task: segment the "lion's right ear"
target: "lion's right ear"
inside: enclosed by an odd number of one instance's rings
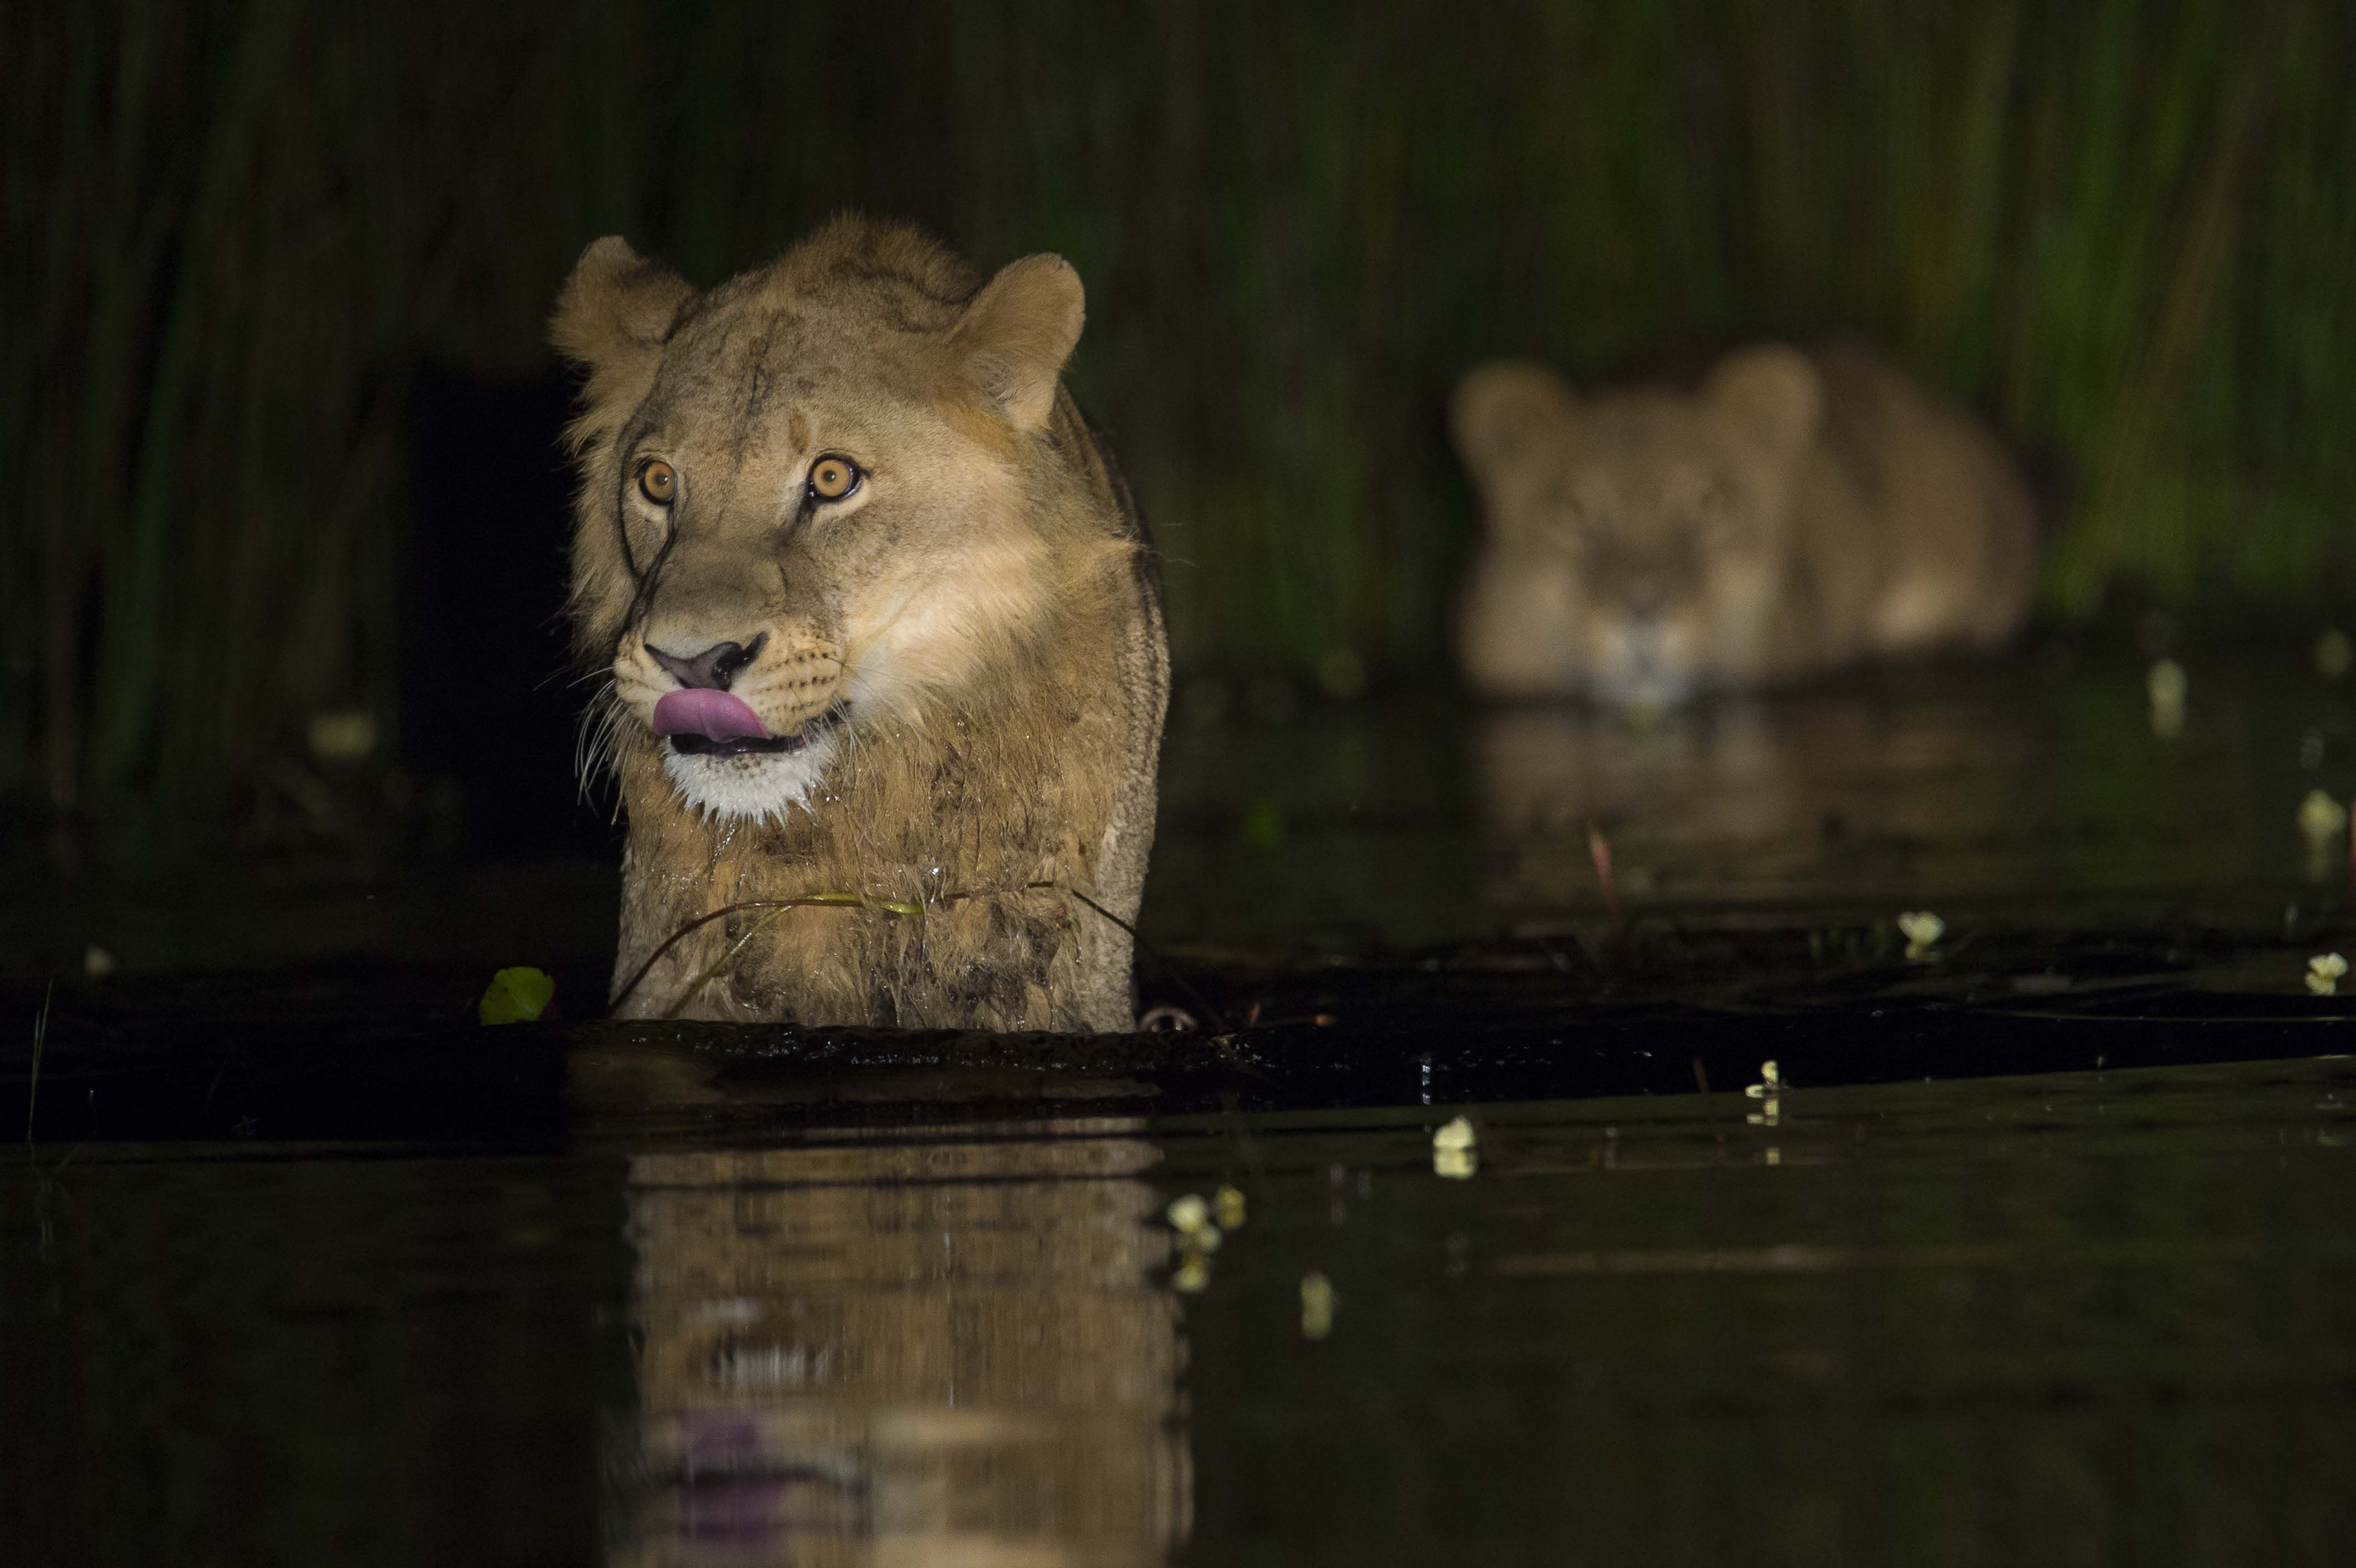
[[[1576,405],[1576,394],[1558,374],[1544,366],[1524,361],[1495,361],[1476,368],[1462,379],[1451,399],[1450,424],[1453,443],[1481,491],[1486,496],[1533,449],[1536,437],[1570,415]]]
[[[576,447],[587,444],[629,416],[649,389],[672,324],[696,291],[669,269],[639,256],[621,236],[607,236],[588,245],[560,294],[551,325],[551,341],[562,355],[588,372],[583,394],[584,414],[572,432]]]
[[[1085,293],[1076,271],[1060,256],[1040,253],[1005,265],[973,298],[949,336],[953,352],[961,358],[963,371],[1017,431],[1033,432],[1044,427],[1050,416],[1063,368],[1077,344],[1085,319]]]
[[[1824,413],[1825,389],[1821,374],[1808,356],[1783,345],[1765,343],[1726,355],[1708,374],[1702,391],[1706,406],[1751,448],[1782,464],[1794,461],[1816,436]]]

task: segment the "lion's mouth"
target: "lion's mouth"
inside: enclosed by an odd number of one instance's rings
[[[848,704],[839,702],[792,732],[782,736],[732,735],[720,739],[700,731],[686,731],[669,734],[667,738],[674,752],[682,755],[724,758],[742,755],[788,754],[798,752],[847,718]]]

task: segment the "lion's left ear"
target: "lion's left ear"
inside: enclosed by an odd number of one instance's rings
[[[1728,355],[1709,373],[1703,389],[1703,400],[1711,411],[1756,449],[1779,461],[1788,461],[1816,436],[1823,417],[1824,384],[1815,364],[1803,353],[1780,344],[1756,346]]]
[[[1052,412],[1059,377],[1079,338],[1085,317],[1085,292],[1076,270],[1060,256],[1042,253],[1010,262],[975,296],[950,334],[950,345],[968,375],[1015,428],[1028,432],[1044,427]]]
[[[681,308],[696,294],[692,287],[668,268],[639,256],[620,236],[608,236],[588,245],[561,293],[551,325],[551,340],[561,354],[589,372],[583,394],[584,412],[572,432],[577,449],[625,421],[650,388],[661,359],[665,340]]]

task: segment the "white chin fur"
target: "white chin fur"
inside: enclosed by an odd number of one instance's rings
[[[724,820],[760,820],[781,817],[792,807],[804,806],[840,752],[841,731],[833,728],[790,753],[747,753],[730,756],[684,754],[664,746],[664,769],[683,800],[690,805]]]

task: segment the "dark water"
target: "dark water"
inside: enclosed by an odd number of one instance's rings
[[[712,1142],[606,1117],[558,1151],[455,1157],[369,1147],[48,1147],[0,1177],[0,1358],[8,1394],[11,1562],[1206,1563],[2339,1563],[2356,1520],[2356,1064],[2335,1060],[1786,1093],[1772,1112],[1739,1094],[1479,1106],[1475,1173],[1435,1175],[1430,1130],[1452,1109],[984,1124]],[[1164,1206],[1231,1183],[1248,1210],[1196,1277],[1173,1253]],[[1328,1332],[1304,1335],[1302,1283],[1317,1274],[1334,1292]]]
[[[1180,703],[1149,911],[1146,996],[1197,1013],[1202,1031],[1092,1041],[598,1024],[615,882],[605,859],[466,866],[316,856],[53,888],[0,907],[0,1108],[27,1105],[31,1139],[0,1165],[0,1562],[65,1563],[2340,1563],[2356,1523],[2356,1009],[2304,984],[2310,957],[2355,948],[2346,832],[2300,830],[2303,798],[2356,794],[2356,691],[2285,652],[2196,659],[2181,731],[2156,733],[2141,656],[2049,646],[1994,666],[1900,670],[1636,726],[1567,709],[1466,716],[1432,702],[1288,709],[1284,693],[1201,687]],[[520,962],[557,973],[562,1023],[485,1032],[471,1008],[491,969]],[[1231,1187],[1247,1213],[1211,1253],[1175,1239],[1168,1204]],[[1462,1110],[1478,1128],[1470,1176],[1437,1169],[1432,1131]],[[1946,931],[1910,954],[1896,915],[1928,908]],[[54,976],[36,1100],[29,1040]],[[1747,1096],[1772,1058],[1788,1088]]]

